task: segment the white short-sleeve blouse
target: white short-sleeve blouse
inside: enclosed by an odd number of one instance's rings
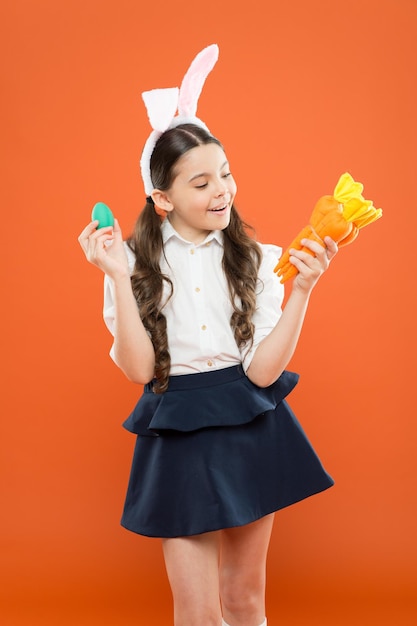
[[[226,281],[222,268],[223,244],[223,232],[212,231],[203,242],[197,245],[183,239],[166,219],[161,226],[165,250],[160,262],[161,270],[172,280],[174,292],[172,297],[168,299],[169,289],[165,287],[163,311],[167,321],[168,345],[171,358],[171,375],[180,375],[225,368],[241,363],[246,371],[260,342],[269,334],[280,318],[284,288],[273,271],[282,249],[274,245],[260,244],[263,256],[258,276],[257,307],[252,320],[255,326],[253,347],[245,346],[239,349],[235,341],[230,324],[230,319],[233,311]],[[114,334],[114,310],[112,281],[106,275],[104,285],[104,320],[110,332]],[[133,272],[135,258],[131,250],[126,246],[130,269]],[[113,346],[109,354],[114,359]]]

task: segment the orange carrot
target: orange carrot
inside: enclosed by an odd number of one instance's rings
[[[290,261],[290,248],[301,250],[313,255],[309,249],[301,245],[301,239],[316,241],[324,247],[324,237],[329,236],[341,247],[353,242],[359,234],[359,229],[381,217],[382,211],[373,207],[371,201],[366,201],[361,194],[363,188],[361,184],[354,181],[350,174],[345,173],[340,178],[334,192],[334,196],[329,195],[321,197],[315,206],[310,218],[310,224],[305,226],[292,242],[280,259],[274,270],[281,279],[281,284],[296,275],[298,271]]]

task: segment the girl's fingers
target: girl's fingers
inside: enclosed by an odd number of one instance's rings
[[[337,244],[330,237],[326,236],[324,239],[324,246],[315,241],[313,241],[305,238],[302,242],[304,250],[302,251],[308,250],[318,259],[325,262],[329,261],[334,257],[338,250]]]
[[[327,259],[326,252],[325,248],[320,246],[320,250],[317,250],[317,253],[311,254],[309,252],[302,250],[291,250],[290,262],[293,264],[296,262],[300,262],[310,267],[314,267],[317,262],[322,263],[322,261]]]
[[[113,228],[111,227],[106,227],[101,229],[97,229],[98,221],[92,222],[83,230],[78,239],[88,261],[99,266],[107,253],[106,249],[110,242],[114,241]]]
[[[324,240],[325,245],[326,243],[327,255],[330,261],[334,256],[335,256],[338,251],[338,246],[336,242],[329,237],[325,237]]]
[[[305,272],[305,270],[310,270],[314,262],[314,257],[306,253],[293,253],[295,254],[290,256],[290,261],[293,266],[301,273]]]
[[[319,256],[326,248],[322,245],[316,241],[312,240],[306,238],[301,241],[303,248],[305,248],[311,251],[315,256]]]
[[[101,231],[99,234],[95,233],[89,238],[88,242],[88,257],[91,261],[102,259],[107,253],[107,248],[109,243],[114,241],[114,237],[112,232],[102,233]]]
[[[84,242],[91,237],[100,237],[101,235],[108,234],[113,232],[113,227],[111,226],[101,228],[97,229],[99,223],[97,219],[86,226],[79,236],[78,239],[79,243]],[[120,227],[118,230],[120,231]]]
[[[121,229],[118,221],[115,217],[114,221],[113,232],[115,240],[122,242],[123,240],[122,230]]]
[[[91,222],[83,229],[78,238],[78,240],[80,243],[89,237],[97,228],[98,222],[99,224],[98,220],[96,220]]]
[[[88,261],[110,276],[124,274],[129,271],[128,260],[124,248],[124,244],[121,229],[116,219],[114,225],[97,229],[99,222],[94,220],[84,228],[78,238],[78,240]]]
[[[305,272],[312,273],[313,277],[320,274],[327,269],[329,263],[329,259],[327,255],[327,249],[322,247],[320,244],[317,244],[318,247],[312,246],[306,246],[312,253],[302,250],[291,250],[290,260],[300,273],[305,274]]]
[[[311,289],[316,283],[324,271],[326,271],[332,259],[338,251],[337,243],[333,241],[330,237],[324,237],[324,246],[317,242],[307,239],[301,240],[302,249],[292,248],[288,251],[290,256],[287,262],[280,269],[277,275],[281,277],[281,282],[284,282],[298,273],[295,284],[304,289]]]

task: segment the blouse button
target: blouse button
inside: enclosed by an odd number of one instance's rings
[[[195,251],[194,249],[190,249],[190,254],[194,255]]]
[[[207,329],[207,326],[206,325],[202,325],[201,328],[203,331]]]
[[[209,361],[208,359],[207,364],[209,367],[213,366],[213,363],[210,359]]]
[[[195,290],[196,292],[200,292],[200,288],[198,287],[196,287]]]

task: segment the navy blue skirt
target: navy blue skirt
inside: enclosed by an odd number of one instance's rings
[[[242,526],[330,487],[335,482],[325,470],[295,416],[284,399],[298,382],[298,374],[286,371],[271,387],[261,388],[251,383],[240,366],[205,373],[171,377],[165,394],[154,394],[151,385],[147,385],[137,405],[123,425],[137,437],[121,525],[132,531],[150,537],[168,537],[187,536],[232,527]]]

